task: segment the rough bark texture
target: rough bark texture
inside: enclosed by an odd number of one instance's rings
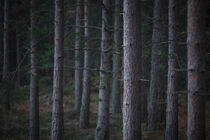
[[[115,53],[113,55],[113,73],[112,90],[112,112],[115,113],[119,113],[121,112],[120,97],[120,77],[121,71],[120,64],[121,64],[120,60],[121,60],[120,56],[118,52],[120,51],[121,45],[121,33],[120,29],[122,24],[122,19],[120,13],[121,0],[115,0],[115,8],[114,13],[115,11],[114,22],[114,51]]]
[[[169,0],[169,39],[168,61],[168,77],[167,96],[167,101],[166,120],[166,134],[165,136],[166,140],[178,140],[178,95],[177,91],[179,90],[179,73],[181,73],[175,70],[179,68],[178,62],[179,54],[178,44],[179,38],[178,39],[179,23],[179,0]]]
[[[31,66],[30,75],[30,104],[29,123],[29,139],[32,140],[39,140],[39,93],[38,76],[37,61],[38,63],[37,57],[38,51],[37,53],[37,48],[38,46],[36,45],[37,37],[36,31],[37,19],[37,15],[35,14],[37,9],[35,8],[37,7],[36,0],[31,0],[31,13],[30,17],[31,23],[31,41],[30,45],[31,53],[31,58],[30,62]]]
[[[95,140],[108,140],[109,138],[109,100],[110,88],[111,72],[110,74],[111,66],[111,42],[112,38],[111,37],[111,28],[112,24],[111,17],[111,0],[103,0],[102,13],[102,30],[101,49],[101,55],[100,74],[100,78],[99,93],[99,97],[98,116],[97,126],[96,129]]]
[[[76,111],[80,111],[81,104],[82,92],[82,70],[78,68],[80,68],[82,67],[82,63],[81,58],[82,54],[81,50],[78,49],[81,48],[82,42],[81,38],[82,32],[82,28],[80,27],[79,26],[82,26],[83,19],[82,21],[83,15],[83,4],[82,0],[77,0],[76,17],[76,27],[77,25],[76,30],[75,47],[75,104],[74,108]]]
[[[145,45],[143,44],[146,44],[148,36],[146,35],[147,31],[144,31],[144,25],[142,25],[143,29],[142,27],[142,73],[141,75],[143,80],[141,82],[141,123],[147,123],[148,117],[148,113],[147,109],[148,105],[148,100],[149,86],[149,82],[145,79],[149,79],[148,72],[149,68],[148,68],[149,66],[147,62],[148,62],[147,55],[147,48],[143,46]],[[142,9],[142,15],[146,15],[146,1],[142,0],[141,7],[142,7],[141,11]],[[147,16],[142,16],[142,20],[141,18],[143,24],[146,23],[145,18]]]
[[[3,43],[3,50],[4,48],[3,55],[4,58],[3,63],[3,68],[2,81],[6,84],[8,83],[9,77],[9,52],[8,35],[8,14],[9,0],[4,0],[4,26]],[[3,92],[4,96],[4,108],[5,110],[9,110],[10,108],[9,94],[8,89],[5,89],[4,94]]]
[[[90,92],[91,86],[90,88],[91,83],[90,79],[91,77],[89,67],[90,69],[90,57],[91,53],[90,50],[87,50],[90,48],[89,37],[90,37],[89,28],[85,28],[84,32],[85,38],[85,43],[84,60],[84,66],[83,81],[83,88],[82,99],[82,103],[80,113],[80,127],[83,128],[88,128],[89,126],[89,114],[90,96]],[[84,0],[85,4],[84,9],[84,24],[86,27],[89,26],[89,18],[90,12],[89,8],[90,4],[89,0]]]
[[[123,14],[124,20],[124,86],[123,107],[123,140],[141,140],[141,101],[140,103],[141,95],[141,81],[140,83],[141,75],[141,49],[142,51],[141,44],[141,1],[139,0],[124,0],[124,16]]]
[[[148,126],[150,130],[153,130],[165,127],[166,109],[166,97],[167,67],[167,47],[168,36],[167,38],[168,30],[168,0],[158,0],[154,1],[154,18],[153,25],[152,46],[152,51],[151,72],[150,93],[149,109],[148,120]]]
[[[205,140],[205,103],[204,96],[201,94],[205,93],[205,73],[206,69],[205,62],[205,38],[206,40],[205,33],[205,0],[189,0],[188,3],[188,7],[187,34],[187,46],[188,52],[187,50],[188,66],[188,110],[187,131],[187,139],[190,140]]]
[[[53,87],[53,102],[52,121],[52,129],[51,140],[62,140],[63,136],[63,126],[64,122],[63,121],[63,84],[62,86],[63,78],[63,43],[64,39],[63,22],[63,0],[55,0],[55,23],[54,27],[55,29],[54,42],[55,46],[54,55],[54,68]]]

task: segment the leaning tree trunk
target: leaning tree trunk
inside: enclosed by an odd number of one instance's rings
[[[139,0],[124,0],[124,34],[124,86],[123,107],[123,140],[141,140],[141,101],[140,103],[141,95],[141,81],[140,83],[141,75],[141,53],[142,49],[141,44],[141,1]]]
[[[103,0],[102,13],[102,29],[101,48],[101,56],[100,73],[100,77],[99,94],[99,98],[98,117],[97,125],[96,129],[95,140],[108,140],[109,138],[109,100],[110,88],[111,72],[110,74],[111,66],[111,54],[110,54],[112,49],[111,46],[112,42],[111,33],[112,35],[111,28],[112,24],[111,17],[111,0]]]
[[[165,136],[166,140],[178,140],[178,98],[179,82],[180,82],[179,77],[179,73],[181,73],[175,70],[179,68],[178,62],[179,54],[180,54],[179,51],[178,47],[181,47],[178,45],[179,37],[178,39],[179,23],[179,0],[169,0],[169,16],[168,14],[169,22],[169,35],[168,39],[169,41],[168,62],[168,77],[167,96],[167,101],[166,120],[166,132]]]
[[[38,59],[37,55],[38,55],[37,49],[38,46],[36,45],[37,41],[37,35],[36,30],[37,26],[37,19],[36,10],[37,4],[36,0],[31,0],[31,13],[30,17],[31,23],[31,41],[30,46],[31,52],[31,56],[30,64],[31,62],[30,81],[30,104],[29,123],[29,139],[32,140],[39,140],[39,93],[38,72],[37,66]]]
[[[121,33],[120,29],[122,24],[120,12],[121,2],[123,1],[119,0],[115,0],[115,8],[114,25],[114,45],[113,62],[113,73],[112,90],[112,112],[115,113],[119,113],[121,112],[120,99],[120,72],[121,74],[120,61],[121,59],[119,53],[121,45]]]
[[[84,60],[84,65],[83,82],[83,87],[82,100],[82,104],[80,112],[80,127],[83,128],[88,128],[89,126],[89,114],[90,96],[90,92],[91,86],[90,88],[91,82],[90,77],[91,77],[89,68],[91,63],[90,58],[91,53],[89,49],[90,49],[90,45],[89,40],[90,39],[89,28],[85,28],[84,33],[85,39],[85,43]],[[89,25],[89,12],[90,12],[89,8],[90,4],[89,0],[84,0],[85,4],[84,9],[84,23],[85,27],[88,27]]]
[[[9,53],[8,36],[8,14],[9,0],[4,0],[4,26],[3,43],[3,50],[4,48],[3,57],[4,57],[3,64],[3,68],[2,81],[6,84],[8,84],[9,76]],[[10,108],[9,93],[7,88],[5,88],[4,97],[4,108],[5,110],[9,110]]]
[[[81,58],[82,54],[81,50],[82,42],[81,38],[82,34],[82,28],[79,26],[81,26],[83,22],[82,17],[83,19],[83,4],[82,0],[77,0],[76,17],[76,29],[75,46],[75,104],[74,108],[76,111],[80,111],[81,104],[82,92],[82,69],[81,71],[82,63]]]
[[[150,130],[153,130],[165,127],[166,109],[166,96],[167,66],[167,48],[168,20],[168,0],[158,0],[154,1],[154,19],[153,24],[152,47],[152,51],[151,72],[150,93],[150,94],[148,121],[148,126]]]
[[[54,39],[54,43],[55,47],[54,54],[54,67],[53,86],[53,102],[52,121],[52,125],[51,140],[62,140],[64,131],[63,112],[63,84],[62,86],[63,78],[63,50],[64,34],[63,25],[64,27],[63,20],[63,0],[55,0],[55,23],[54,32],[55,30]]]
[[[187,29],[187,46],[188,52],[187,50],[188,66],[188,109],[187,132],[187,139],[190,140],[204,140],[205,138],[205,103],[204,96],[202,95],[206,94],[205,88],[205,73],[206,69],[205,62],[205,38],[206,40],[205,31],[205,24],[206,26],[205,18],[205,14],[206,10],[205,9],[206,5],[205,4],[205,0],[189,0],[188,2]]]

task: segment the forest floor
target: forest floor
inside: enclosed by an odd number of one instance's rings
[[[12,107],[10,111],[4,114],[0,108],[0,140],[28,140],[29,111],[29,88],[28,86],[12,91]],[[68,88],[64,88],[64,114],[65,140],[93,140],[94,136],[97,118],[98,100],[98,96],[97,92],[91,93],[90,125],[90,129],[80,129],[78,125],[79,119],[79,113],[73,110],[74,102],[73,86],[68,86]],[[52,98],[52,86],[43,85],[40,88],[40,136],[41,140],[49,140],[51,131],[51,121],[52,101],[51,96]],[[115,115],[110,112],[110,140],[122,140],[122,114]],[[186,127],[187,113],[186,96],[185,98],[181,98],[179,108],[179,140],[186,140]],[[160,131],[148,131],[146,124],[142,124],[142,134],[144,140],[164,140],[164,130]],[[206,123],[207,139],[205,140],[210,140],[210,109],[206,111]],[[210,108],[210,102],[208,102],[206,108]]]

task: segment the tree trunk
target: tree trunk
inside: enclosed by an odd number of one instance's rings
[[[169,41],[168,64],[168,77],[167,96],[167,102],[166,121],[166,134],[165,136],[166,140],[178,140],[178,95],[177,91],[179,90],[179,81],[180,83],[179,76],[180,78],[179,73],[181,72],[175,71],[175,69],[179,69],[178,61],[179,55],[178,43],[179,39],[178,37],[179,25],[179,0],[169,0],[169,16],[168,14],[169,22]]]
[[[152,52],[151,71],[150,92],[149,112],[148,117],[148,126],[150,130],[154,130],[165,127],[166,109],[166,97],[167,69],[167,46],[168,36],[167,38],[168,30],[168,0],[158,0],[154,1],[154,19],[153,23],[152,48]]]
[[[112,35],[111,28],[112,24],[111,17],[111,0],[103,0],[102,13],[102,30],[101,49],[101,55],[100,74],[100,78],[99,93],[99,97],[98,116],[97,126],[96,129],[95,140],[108,140],[109,138],[109,99],[111,74],[110,72],[111,70],[111,47],[112,42],[111,33]]]
[[[82,104],[80,112],[80,127],[83,128],[88,128],[89,126],[89,114],[90,96],[90,92],[91,86],[90,88],[91,83],[90,79],[91,75],[90,74],[90,70],[88,70],[90,67],[90,52],[91,54],[90,50],[88,50],[90,47],[89,38],[90,40],[89,28],[85,28],[84,32],[85,38],[85,43],[84,60],[84,68],[83,79],[83,87],[82,100]],[[84,23],[85,27],[89,26],[89,18],[90,12],[89,8],[90,4],[89,0],[85,0],[84,13]]]
[[[139,0],[124,0],[124,55],[124,86],[123,107],[123,140],[141,140],[141,101],[140,103],[141,95],[141,81],[140,83],[141,75],[141,53],[142,49],[141,44],[141,1]]]
[[[148,82],[149,83],[146,79],[150,79],[148,77],[148,72],[149,68],[148,68],[149,66],[147,62],[148,62],[147,57],[147,49],[148,48],[144,47],[147,41],[148,37],[146,34],[148,31],[144,31],[144,25],[142,25],[142,74],[141,74],[143,81],[142,79],[141,86],[141,123],[147,123],[148,117],[148,110],[147,112],[148,100],[149,86]],[[146,1],[142,0],[141,6],[142,10],[142,15],[146,15],[146,9],[147,11],[146,3],[147,5]],[[142,24],[146,24],[145,16],[142,16]]]
[[[4,59],[3,64],[3,68],[2,81],[6,84],[8,84],[9,76],[9,53],[8,36],[8,12],[9,4],[9,0],[4,0],[4,27],[3,42],[3,46],[4,50],[3,55]],[[9,93],[7,88],[5,88],[4,95],[4,108],[5,110],[9,110],[10,108]]]
[[[118,52],[120,51],[121,45],[121,32],[120,30],[122,23],[120,15],[121,0],[115,0],[115,8],[114,25],[114,52],[116,53],[113,53],[113,73],[112,90],[112,112],[115,113],[119,113],[121,112],[120,97],[120,77],[121,71],[120,66],[120,56]]]
[[[204,0],[190,0],[188,1],[187,30],[187,46],[188,52],[187,50],[188,66],[188,110],[187,133],[187,139],[190,140],[205,140],[205,102],[203,94],[207,93],[206,92],[205,88],[205,73],[206,69],[205,62],[205,47],[206,43],[205,28],[206,23],[205,20],[205,12],[206,12],[205,8],[206,4]]]
[[[37,35],[36,31],[37,25],[37,15],[35,14],[37,9],[36,10],[37,4],[36,0],[31,0],[31,11],[30,15],[31,25],[31,42],[30,46],[31,50],[31,57],[30,64],[31,62],[30,83],[30,104],[29,123],[29,139],[32,140],[39,140],[39,92],[38,73],[38,68],[37,70],[38,62],[37,58],[38,52],[37,53],[38,46],[36,45],[37,39]]]
[[[76,17],[76,29],[75,46],[75,104],[74,108],[76,111],[80,111],[81,104],[82,92],[82,69],[78,69],[82,67],[82,63],[81,59],[82,53],[80,49],[82,45],[81,34],[82,36],[82,30],[84,30],[80,27],[78,26],[82,26],[83,20],[82,21],[83,15],[83,4],[82,0],[77,0]]]
[[[54,54],[54,68],[53,87],[53,103],[52,122],[52,129],[51,140],[62,140],[64,131],[63,132],[64,127],[63,116],[63,82],[63,44],[64,40],[63,19],[63,0],[55,0],[55,23],[54,28],[55,32],[54,37],[54,43],[55,47]]]

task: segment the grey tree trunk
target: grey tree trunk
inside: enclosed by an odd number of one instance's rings
[[[122,35],[120,29],[122,26],[122,19],[120,14],[121,0],[115,0],[115,8],[114,13],[115,11],[114,20],[114,52],[116,53],[113,53],[113,73],[112,90],[112,112],[115,113],[119,113],[121,112],[120,97],[120,78],[121,70],[120,65],[121,67],[121,62],[120,56],[118,52],[120,51],[121,45],[121,39]]]
[[[141,42],[141,1],[139,0],[124,0],[124,16],[123,14],[124,20],[124,42],[123,40],[124,48],[124,86],[123,107],[123,140],[141,140],[141,101],[140,103],[141,95],[141,80],[140,82],[141,76],[141,53],[142,49]]]
[[[148,77],[148,72],[149,68],[148,68],[149,66],[147,60],[147,48],[143,46],[146,44],[147,40],[148,36],[147,38],[146,31],[144,31],[144,25],[142,25],[142,74],[141,74],[143,81],[142,79],[141,86],[141,122],[147,123],[148,117],[148,113],[147,109],[148,105],[148,96],[149,90],[149,86],[148,82],[149,83],[146,79],[150,79]],[[141,6],[142,8],[141,7],[142,13],[142,15],[146,15],[146,3],[147,5],[146,1],[142,0]],[[147,16],[142,16],[142,20],[141,18],[143,24],[147,23],[145,21],[145,17]]]
[[[4,48],[3,53],[3,68],[2,81],[6,84],[8,84],[9,76],[9,53],[8,36],[8,12],[9,4],[9,0],[4,0],[4,26],[3,43],[3,50]],[[9,93],[7,89],[5,89],[4,96],[4,108],[5,110],[9,110],[10,108]]]
[[[90,96],[90,91],[91,87],[90,86],[91,84],[90,77],[91,79],[90,70],[87,69],[89,69],[91,64],[90,63],[90,57],[91,53],[89,49],[90,48],[90,44],[89,41],[90,37],[89,28],[85,28],[84,33],[85,39],[85,43],[84,60],[84,68],[83,79],[83,83],[82,104],[80,112],[80,127],[83,128],[88,128],[89,126],[89,114]],[[84,9],[84,23],[85,27],[89,26],[89,18],[90,12],[89,8],[90,4],[89,0],[84,0],[85,4]]]
[[[187,50],[188,65],[187,63],[188,69],[188,107],[187,130],[187,139],[190,140],[205,140],[205,100],[203,95],[207,94],[206,93],[205,80],[205,73],[206,69],[205,62],[205,53],[206,55],[205,48],[206,44],[205,27],[206,23],[205,20],[206,4],[205,0],[190,0],[188,1],[187,30]]]
[[[63,19],[63,0],[55,0],[55,23],[54,28],[55,32],[54,37],[54,43],[55,47],[54,54],[54,68],[53,87],[53,102],[52,121],[51,140],[62,140],[64,131],[63,112],[63,44],[64,40]]]
[[[29,122],[29,139],[32,140],[39,140],[39,90],[38,73],[38,68],[37,70],[38,62],[37,58],[38,52],[37,53],[38,46],[36,45],[37,37],[36,29],[37,23],[37,17],[36,12],[37,4],[36,0],[31,0],[31,11],[30,15],[31,29],[31,40],[30,44],[31,54],[30,62],[31,66],[30,71],[30,103]]]
[[[168,14],[169,22],[169,38],[168,36],[169,43],[168,48],[169,46],[168,55],[168,77],[167,96],[167,101],[166,120],[166,130],[165,139],[168,140],[178,140],[178,95],[177,91],[179,90],[179,84],[180,80],[179,79],[180,75],[179,72],[174,69],[179,69],[178,61],[179,55],[179,51],[178,47],[180,47],[178,44],[179,39],[178,35],[179,27],[179,0],[169,0],[169,16]]]
[[[112,24],[111,15],[111,0],[103,0],[102,13],[102,29],[101,48],[101,55],[100,74],[100,78],[99,93],[99,97],[98,116],[97,126],[96,129],[95,140],[108,140],[109,138],[109,106],[110,88],[111,72],[110,74],[111,68],[111,52],[112,48],[111,47],[112,42],[111,33],[112,35],[111,28]]]
[[[150,130],[153,130],[166,127],[165,126],[166,113],[166,97],[167,69],[167,47],[168,36],[167,38],[168,32],[168,0],[158,0],[154,1],[154,18],[153,25],[152,46],[152,52],[151,71],[150,92],[149,108],[148,119],[148,126]]]
[[[83,1],[81,0],[77,0],[76,15],[76,26],[78,26],[79,27],[76,27],[75,48],[75,104],[74,108],[76,111],[80,111],[81,104],[82,92],[82,70],[78,68],[80,68],[82,67],[82,63],[81,59],[82,53],[80,49],[82,44],[82,40],[81,38],[83,29],[80,27],[79,26],[82,26],[83,22],[82,17],[83,19]]]

